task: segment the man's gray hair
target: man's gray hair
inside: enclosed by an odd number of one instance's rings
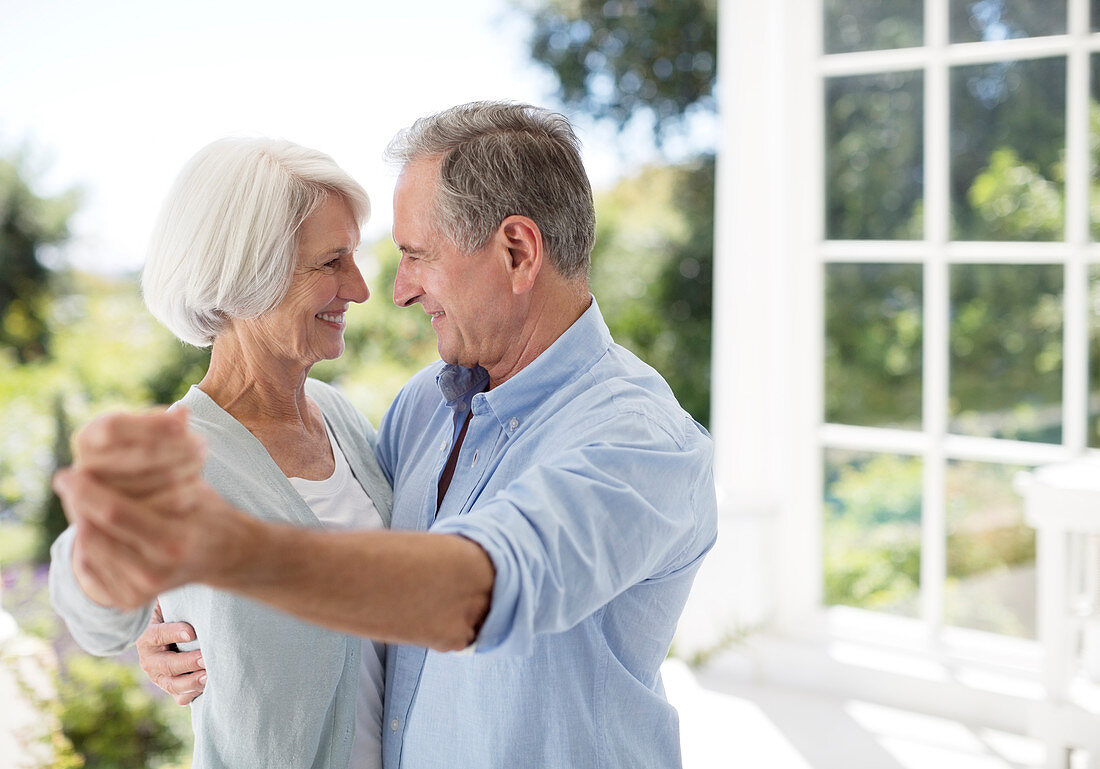
[[[550,263],[566,278],[587,277],[595,232],[595,216],[590,183],[583,166],[578,140],[568,120],[560,114],[525,104],[481,101],[457,106],[421,119],[397,134],[387,149],[388,159],[403,164],[432,157],[441,156],[440,178],[433,210],[433,224],[438,232],[469,254],[485,246],[506,216],[521,215],[530,218],[539,227]]]
[[[273,308],[286,295],[297,260],[298,235],[301,224],[331,197],[343,199],[360,227],[370,214],[369,198],[363,188],[325,154],[281,139],[236,138],[219,140],[203,148],[184,167],[165,200],[153,234],[142,278],[144,300],[151,313],[185,343],[208,347],[225,328],[230,318],[254,318]]]

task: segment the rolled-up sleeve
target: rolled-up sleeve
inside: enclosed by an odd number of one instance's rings
[[[588,439],[552,453],[467,514],[441,520],[431,531],[460,535],[478,543],[488,554],[497,570],[490,610],[477,639],[477,652],[527,654],[537,634],[567,631],[634,584],[658,579],[694,565],[714,543],[711,440],[691,423],[683,435],[674,436],[642,415],[621,415],[583,431]]]

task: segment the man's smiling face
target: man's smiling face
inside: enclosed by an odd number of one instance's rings
[[[436,231],[433,214],[434,197],[439,177],[439,157],[412,160],[403,169],[395,186],[393,238],[401,253],[394,289],[394,303],[403,308],[418,303],[430,315],[440,356],[445,362],[471,368],[480,365],[489,370],[504,356],[513,335],[508,332],[513,299],[505,268],[505,259],[494,239],[474,253],[465,254],[447,237]]]

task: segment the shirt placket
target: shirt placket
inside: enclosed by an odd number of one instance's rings
[[[439,513],[440,518],[463,513],[467,510],[474,491],[481,486],[486,472],[500,443],[501,431],[500,426],[493,415],[491,409],[475,407],[466,436],[461,447],[455,472]]]

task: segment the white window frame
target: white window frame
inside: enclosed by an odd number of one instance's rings
[[[773,634],[824,644],[847,634],[880,633],[920,647],[922,653],[942,660],[964,648],[980,655],[993,648],[1037,667],[1037,645],[942,626],[946,555],[944,474],[951,459],[1038,465],[1096,452],[1087,450],[1088,386],[1088,270],[1100,261],[1100,245],[1089,242],[1089,57],[1100,50],[1100,35],[1088,31],[1088,0],[1068,0],[1068,35],[970,44],[948,44],[948,0],[925,0],[925,46],[910,49],[823,55],[822,4],[795,0],[719,0],[719,100],[723,123],[717,174],[712,424],[716,442],[715,470],[720,502],[720,537],[686,615],[690,646],[702,647],[728,637],[731,623],[748,628],[763,623]],[[949,235],[949,72],[952,65],[1067,56],[1066,227],[1064,243],[951,242]],[[949,266],[975,263],[1064,265],[1063,442],[1057,445],[948,434]],[[825,241],[824,85],[826,77],[913,70],[924,71],[924,238],[917,241]],[[826,263],[863,262],[922,263],[924,333],[922,427],[911,431],[823,423],[824,273]],[[872,613],[822,607],[822,450],[829,448],[900,453],[923,459],[921,605],[919,621],[904,621]]]

